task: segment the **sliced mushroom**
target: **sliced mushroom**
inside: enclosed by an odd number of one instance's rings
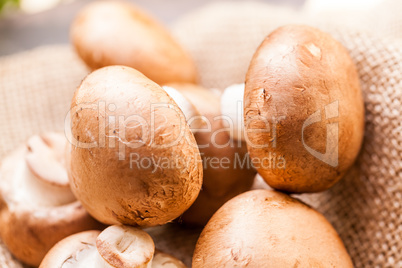
[[[214,212],[227,201],[233,197],[241,193],[250,189],[256,172],[253,168],[248,158],[246,144],[242,141],[232,139],[229,134],[223,126],[223,121],[227,121],[227,117],[222,117],[219,100],[219,96],[210,90],[191,84],[168,84],[169,87],[177,90],[195,106],[202,116],[202,120],[197,120],[186,119],[192,121],[202,121],[202,127],[194,133],[203,161],[203,187],[197,199],[191,207],[182,215],[181,219],[184,223],[194,225],[205,225]],[[197,123],[201,126],[201,122]]]
[[[0,169],[0,235],[6,245],[15,256],[26,264],[37,266],[50,248],[61,239],[75,233],[85,230],[98,228],[99,224],[89,216],[71,192],[66,176],[66,171],[64,165],[64,149],[67,141],[62,134],[48,133],[41,136],[34,136],[29,139],[26,146],[22,146],[5,158]]]
[[[143,267],[154,268],[183,268],[187,267],[183,263],[172,256],[157,250],[155,252],[155,246],[151,237],[144,231],[138,228],[121,225],[116,225],[106,228],[103,232],[95,231],[87,231],[70,236],[57,243],[48,253],[41,264],[39,268],[98,268],[102,267],[111,268],[139,268]]]

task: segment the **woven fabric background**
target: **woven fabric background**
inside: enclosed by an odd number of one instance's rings
[[[326,192],[299,196],[325,215],[338,231],[352,257],[356,267],[402,267],[402,45],[402,32],[402,1],[388,1],[380,7],[360,14],[343,12],[338,14],[314,11],[308,4],[302,11],[283,9],[260,3],[218,3],[207,6],[183,17],[172,26],[173,33],[194,58],[199,69],[201,85],[222,89],[230,84],[243,82],[252,54],[265,36],[278,26],[290,23],[303,23],[313,25],[329,32],[347,48],[357,66],[365,99],[366,117],[365,139],[361,153],[356,164],[342,181]],[[50,130],[62,130],[73,92],[88,71],[69,46],[50,46],[0,58],[0,159],[32,134]],[[148,229],[159,248],[178,257],[189,265],[194,244],[200,230],[181,229],[174,224]],[[0,267],[20,267],[4,247],[0,245]]]

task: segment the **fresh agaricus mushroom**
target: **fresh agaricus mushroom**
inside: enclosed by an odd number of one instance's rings
[[[87,231],[72,235],[64,239],[55,245],[47,254],[39,268],[98,268],[102,267],[109,268],[139,268],[143,267],[156,268],[186,268],[182,262],[171,256],[156,250],[153,240],[146,232],[134,227],[119,225],[115,225],[107,228],[103,232],[95,231]]]
[[[87,6],[77,15],[71,28],[71,39],[79,55],[91,69],[95,69],[112,65],[125,65],[135,68],[154,81],[160,84],[171,82],[195,82],[197,74],[195,64],[191,58],[160,23],[146,13],[130,3],[118,1],[95,1]]]
[[[198,196],[202,183],[202,164],[197,144],[181,110],[163,89],[139,72],[129,67],[121,66],[111,66],[96,70],[85,78],[76,91],[72,102],[71,125],[73,144],[70,149],[69,176],[73,192],[90,214],[100,221],[107,224],[123,224],[146,227],[164,224],[175,219],[188,209]]]
[[[61,134],[47,133],[40,136],[34,136],[29,139],[26,146],[22,146],[5,158],[0,169],[1,176],[0,181],[0,235],[6,245],[15,256],[26,264],[37,266],[50,248],[61,239],[75,233],[85,230],[98,228],[99,224],[89,216],[71,192],[64,163],[64,151],[67,139]]]
[[[243,82],[242,84],[235,84],[230,86],[225,89],[221,97],[221,114],[228,118],[222,121],[223,127],[227,129],[229,134],[233,139],[238,140],[245,141],[244,128],[243,103],[244,93],[244,88],[245,86]]]
[[[364,104],[356,67],[346,49],[330,35],[312,27],[297,25],[290,25],[279,28],[271,33],[262,43],[253,56],[246,76],[244,100],[245,133],[248,148],[251,158],[259,163],[256,167],[258,172],[271,187],[288,192],[313,192],[322,191],[329,188],[339,181],[355,161],[362,143],[364,131]],[[276,164],[272,164],[276,159]]]
[[[192,268],[219,267],[309,267],[342,267],[349,268],[353,267],[352,261],[341,239],[335,230],[323,215],[301,202],[285,194],[271,190],[255,190],[240,194],[223,205],[213,216],[203,230],[197,242],[194,252],[192,263]]]
[[[249,190],[253,182],[255,171],[252,166],[247,154],[247,150],[245,142],[234,141],[222,125],[222,121],[226,121],[228,119],[221,116],[219,96],[211,91],[199,86],[188,84],[169,84],[168,86],[177,90],[188,100],[193,103],[203,117],[192,121],[204,126],[194,133],[203,161],[203,184],[202,189],[197,199],[191,207],[182,215],[181,219],[184,223],[194,225],[205,225],[214,212],[227,201],[233,197],[245,191]]]

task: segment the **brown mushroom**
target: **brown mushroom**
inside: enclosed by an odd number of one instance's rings
[[[256,172],[249,161],[245,142],[233,140],[223,126],[222,122],[228,118],[221,117],[220,100],[220,96],[202,87],[191,84],[168,84],[169,87],[177,90],[195,106],[202,116],[191,121],[199,126],[194,135],[198,145],[203,162],[203,184],[202,189],[197,199],[191,207],[182,215],[181,219],[185,224],[194,225],[205,225],[209,219],[226,201],[239,194],[250,189]]]
[[[226,203],[215,213],[202,232],[197,242],[193,257],[192,268],[238,267],[332,267],[353,267],[351,259],[337,233],[323,215],[299,201],[285,194],[271,190],[253,190],[237,196]]]
[[[328,34],[309,26],[289,25],[277,29],[264,40],[254,55],[247,73],[244,98],[244,113],[247,145],[251,158],[258,161],[257,171],[271,187],[288,192],[315,192],[327,189],[336,183],[346,172],[356,159],[362,143],[364,131],[364,107],[362,93],[356,68],[347,51],[342,45]],[[271,163],[276,160],[276,165]]]
[[[160,84],[171,82],[196,82],[196,66],[190,57],[173,38],[170,34],[159,22],[137,7],[127,2],[115,1],[95,1],[87,6],[77,15],[71,28],[71,39],[79,55],[90,68],[95,69],[112,65],[124,65],[132,67],[140,71],[152,80]]]
[[[106,224],[123,224],[146,227],[164,224],[175,219],[188,209],[198,196],[202,183],[202,163],[197,145],[183,114],[171,97],[159,86],[134,69],[122,66],[111,66],[99,69],[87,76],[76,91],[72,102],[71,125],[73,144],[70,149],[69,177],[73,192],[92,216]]]
[[[3,160],[0,171],[1,176],[0,183],[0,235],[6,245],[15,256],[26,264],[37,266],[50,248],[61,239],[75,233],[85,230],[98,228],[99,224],[89,216],[79,202],[75,198],[70,189],[64,164],[64,151],[66,140],[62,134],[54,133],[47,133],[40,136],[34,136],[29,139],[26,145],[17,149]]]

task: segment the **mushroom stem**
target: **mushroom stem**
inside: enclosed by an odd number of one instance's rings
[[[112,266],[103,259],[96,248],[95,245],[88,245],[88,248],[78,252],[77,253],[71,261],[69,260],[63,263],[63,265],[59,268],[86,268],[90,267],[109,268],[115,268]]]
[[[27,165],[32,173],[36,175],[37,178],[42,180],[47,183],[68,188],[69,186],[67,173],[63,162],[64,158],[64,152],[66,141],[65,136],[53,133],[48,133],[40,136],[34,136],[29,139],[27,145],[28,150],[25,157]]]
[[[243,104],[245,83],[240,84],[235,84],[230,86],[225,89],[221,97],[221,114],[228,119],[222,121],[223,127],[229,129],[229,134],[233,139],[245,141],[244,130]]]
[[[186,120],[189,125],[192,132],[195,133],[203,126],[203,121],[201,120],[196,120],[200,117],[201,117],[200,113],[192,102],[186,98],[183,94],[176,89],[170,86],[161,86],[176,103],[183,113],[186,119]]]
[[[65,137],[61,134],[55,133],[47,133],[40,136],[34,136],[28,140],[28,144],[20,147],[3,160],[0,170],[0,236],[8,248],[16,257],[27,265],[37,267],[49,249],[62,239],[72,234],[85,230],[99,228],[99,224],[92,219],[76,199],[71,190],[65,176],[66,174],[64,162],[64,150],[66,143]],[[53,165],[59,165],[56,169]]]
[[[155,246],[151,237],[144,231],[134,227],[119,225],[114,225],[107,228],[100,233],[97,231],[87,231],[72,235],[62,240],[49,251],[41,263],[40,268],[51,268],[55,267],[66,268],[122,268],[126,267],[145,268],[151,268],[155,250]]]
[[[100,234],[96,240],[96,247],[102,259],[110,265],[105,267],[127,267],[150,268],[154,254],[155,248],[153,240],[146,232],[134,227],[113,225],[107,228]],[[102,266],[93,266],[97,268]]]
[[[7,175],[3,174],[5,176],[9,176],[14,179],[2,183],[1,187],[4,193],[3,197],[8,204],[23,202],[32,206],[53,207],[67,204],[76,200],[69,187],[67,176],[64,166],[60,159],[60,154],[63,154],[65,144],[65,140],[62,135],[51,133],[41,136],[34,136],[29,139],[27,146],[22,147],[13,154],[9,160],[9,164],[5,165]]]
[[[17,198],[25,199],[25,201],[31,204],[46,207],[54,207],[63,205],[68,204],[77,200],[71,191],[70,188],[62,187],[58,185],[51,184],[39,178],[29,170],[24,160],[21,164],[21,168],[17,171],[15,183],[18,190],[15,193]]]

